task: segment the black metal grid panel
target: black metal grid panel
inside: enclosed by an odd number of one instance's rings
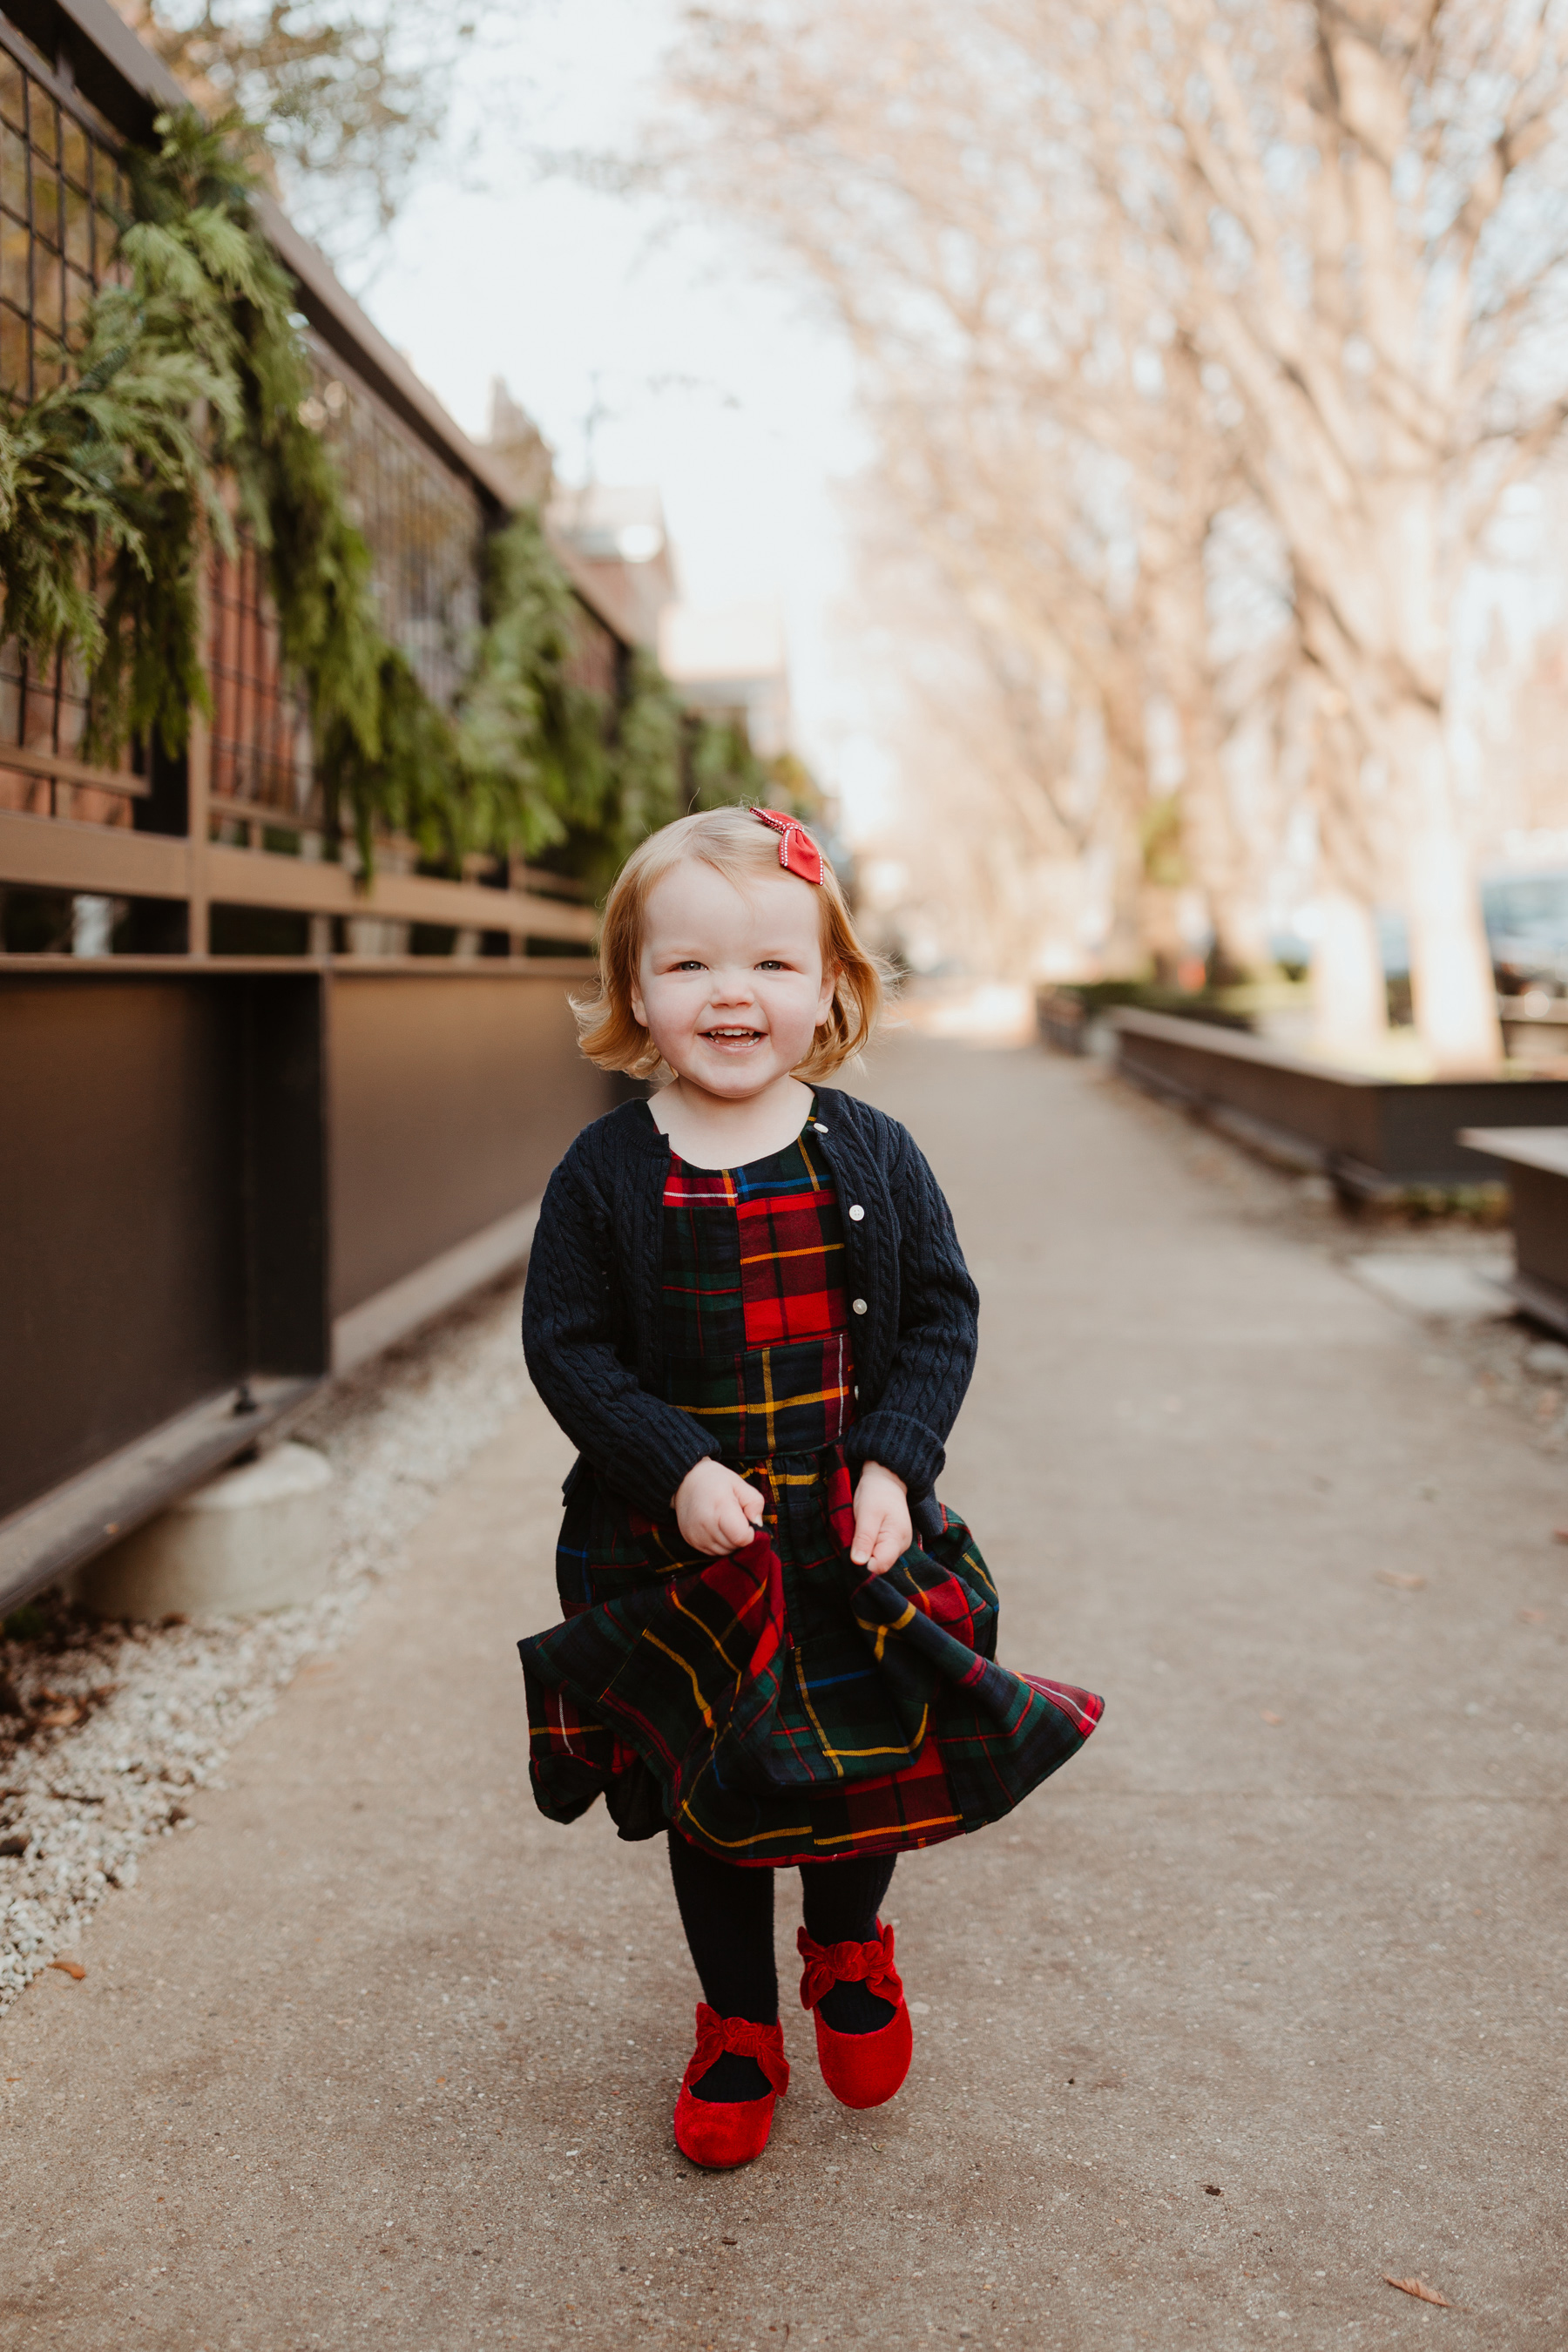
[[[300,817],[317,813],[309,722],[301,699],[281,680],[278,627],[266,587],[264,561],[244,533],[236,559],[215,551],[209,572],[209,679],[213,699],[209,789],[216,798],[254,804],[259,811]]]
[[[0,395],[16,402],[36,397],[59,382],[95,290],[112,278],[116,208],[124,208],[126,191],[116,140],[85,103],[62,87],[7,28],[0,28]],[[58,659],[43,668],[9,643],[0,646],[0,741],[79,758],[89,715],[83,682],[75,667]],[[52,814],[68,793],[70,815],[127,824],[128,802],[5,769],[0,752],[0,804]]]
[[[352,511],[370,547],[382,625],[433,699],[449,707],[460,687],[469,639],[479,619],[479,554],[485,519],[477,492],[404,426],[342,358],[310,337],[315,388],[303,414],[333,447],[347,480]]]
[[[476,493],[411,435],[341,358],[310,337],[313,387],[302,411],[305,422],[326,436],[344,471],[351,511],[370,545],[381,623],[432,698],[449,706],[461,681],[468,644],[479,615],[479,559],[484,520]],[[279,681],[278,635],[260,559],[247,542],[236,561],[216,553],[211,568],[209,657],[214,705],[210,786],[216,798],[295,817],[321,814],[313,791],[308,724],[302,705]]]
[[[105,124],[0,20],[0,395],[27,400],[59,381],[94,291],[113,275],[114,213],[127,202],[117,142]],[[449,706],[461,682],[468,645],[479,616],[479,554],[485,517],[476,490],[405,427],[355,372],[310,336],[314,384],[305,415],[335,446],[348,480],[352,508],[371,547],[383,625],[433,698]],[[216,796],[281,816],[315,817],[309,734],[300,699],[280,682],[277,634],[257,552],[245,544],[233,561],[214,553],[208,582],[214,714],[211,782]],[[81,757],[89,714],[82,679],[58,660],[47,669],[0,645],[0,805],[124,824],[132,814],[127,799],[4,769],[5,740],[60,755]],[[613,696],[617,681],[617,646],[610,631],[580,606],[572,675],[579,684]]]
[[[579,599],[574,599],[574,645],[566,665],[566,675],[572,683],[600,695],[613,705],[618,698],[620,672],[619,644],[613,634]]]

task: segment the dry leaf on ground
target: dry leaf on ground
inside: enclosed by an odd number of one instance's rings
[[[1517,1612],[1518,1621],[1528,1623],[1542,1623],[1546,1622],[1548,1613],[1545,1610],[1526,1608],[1521,1608]]]
[[[1376,1572],[1377,1580],[1393,1588],[1403,1591],[1417,1591],[1425,1588],[1427,1580],[1424,1575],[1390,1570],[1381,1570]]]
[[[1398,2278],[1390,2273],[1384,2273],[1386,2284],[1413,2297],[1446,2309],[1453,2307],[1447,2299],[1415,2277],[1405,2279]]]
[[[1568,1527],[1563,1527],[1553,1529],[1552,1540],[1562,1544],[1568,1544]]]
[[[1266,1710],[1260,1710],[1261,1718],[1265,1723],[1277,1727],[1282,1725],[1283,1717],[1278,1714]]]
[[[84,1979],[87,1972],[83,1965],[73,1958],[61,1957],[55,1959],[48,1964],[52,1968],[65,1972],[76,1981],[79,1981]]]

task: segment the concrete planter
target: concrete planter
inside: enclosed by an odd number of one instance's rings
[[[1499,1010],[1507,1051],[1511,1059],[1543,1066],[1543,1075],[1560,1076],[1568,1071],[1568,1002],[1558,999],[1527,1012],[1525,999],[1500,998]]]
[[[1080,1055],[1089,1050],[1089,1022],[1083,999],[1057,987],[1042,987],[1036,992],[1037,1021],[1041,1040],[1057,1052]]]
[[[1161,1014],[1122,1010],[1112,1016],[1120,1072],[1151,1091],[1182,1103],[1286,1162],[1327,1173],[1343,1192],[1363,1198],[1387,1197],[1410,1190],[1456,1191],[1501,1180],[1507,1172],[1496,1156],[1461,1139],[1460,1130],[1500,1126],[1525,1129],[1568,1127],[1568,1080],[1509,1077],[1420,1081],[1391,1079],[1328,1067],[1258,1039]]]
[[[83,1573],[79,1590],[85,1603],[107,1617],[153,1621],[174,1613],[243,1615],[308,1602],[324,1588],[329,1563],[331,1532],[327,1492],[332,1475],[323,1455],[310,1448],[289,1442],[252,1463],[225,1472],[93,1561]]]
[[[1121,1011],[1142,1010],[1125,996],[1108,996],[1097,987],[1050,984],[1036,990],[1036,1025],[1042,1042],[1057,1052],[1081,1055],[1103,1052],[1110,1026]],[[1180,1018],[1240,1034],[1251,1034],[1254,1022],[1249,1014],[1207,1000],[1178,999],[1183,1010],[1160,1016]]]
[[[1516,1263],[1510,1287],[1519,1305],[1531,1317],[1568,1337],[1568,1126],[1553,1129],[1467,1129],[1461,1140],[1500,1163],[1510,1183]]]

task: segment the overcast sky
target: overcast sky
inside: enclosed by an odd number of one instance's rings
[[[490,379],[499,373],[547,434],[565,479],[583,478],[590,411],[604,410],[593,444],[597,478],[660,486],[688,599],[700,604],[772,598],[783,608],[790,642],[797,732],[805,756],[869,818],[885,765],[866,729],[849,661],[834,656],[847,581],[833,486],[863,461],[846,355],[837,339],[785,285],[759,277],[756,257],[720,230],[675,226],[657,201],[605,196],[562,178],[540,179],[529,158],[536,149],[627,151],[658,100],[658,61],[679,18],[673,0],[534,0],[468,81],[464,110],[479,125],[473,163],[432,170],[416,192],[363,294],[367,309],[469,432],[485,431]]]

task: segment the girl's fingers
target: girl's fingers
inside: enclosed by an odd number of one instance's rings
[[[740,1549],[751,1541],[755,1532],[755,1524],[748,1513],[737,1505],[725,1507],[718,1523],[725,1538],[722,1549]]]
[[[735,1476],[728,1493],[721,1492],[702,1509],[685,1517],[678,1508],[677,1517],[682,1537],[692,1549],[713,1557],[741,1549],[749,1543],[765,1517],[763,1497],[747,1483]]]
[[[897,1551],[889,1549],[889,1531],[885,1519],[879,1515],[857,1523],[850,1556],[854,1564],[867,1567],[873,1573],[880,1573],[898,1556]]]
[[[901,1517],[889,1515],[879,1517],[874,1524],[874,1530],[868,1530],[870,1537],[865,1562],[873,1575],[886,1573],[908,1548],[910,1538]],[[851,1558],[858,1558],[861,1549],[858,1543]]]

